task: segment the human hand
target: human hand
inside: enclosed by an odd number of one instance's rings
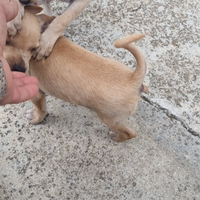
[[[28,100],[34,97],[38,92],[38,81],[35,77],[27,76],[26,74],[19,72],[11,72],[6,60],[2,57],[1,58],[2,62],[6,76],[7,84],[7,92],[5,96],[0,100],[0,105],[11,104],[23,102]],[[0,64],[1,66],[1,62],[0,60]]]
[[[34,77],[28,76],[23,73],[19,72],[11,72],[10,68],[7,62],[3,57],[3,50],[5,46],[7,34],[7,27],[6,23],[11,20],[17,15],[18,11],[18,5],[16,1],[17,0],[0,0],[0,57],[1,61],[0,64],[0,68],[2,67],[4,69],[6,81],[7,83],[7,92],[5,96],[1,99],[0,100],[0,105],[23,102],[32,98],[38,93],[38,82],[36,78]],[[0,88],[1,90],[1,86],[0,84]]]

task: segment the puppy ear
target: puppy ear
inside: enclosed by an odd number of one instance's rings
[[[44,14],[39,14],[41,15],[36,15],[37,19],[38,19],[41,26],[41,31],[40,31],[42,34],[49,25],[56,17],[54,16],[48,16]]]
[[[36,6],[26,5],[25,7],[25,11],[26,10],[33,14],[37,14],[41,12],[43,9],[42,7]]]

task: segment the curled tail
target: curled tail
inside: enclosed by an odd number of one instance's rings
[[[125,38],[118,40],[114,42],[114,46],[117,48],[122,48],[126,49],[132,53],[132,54],[135,58],[137,62],[137,66],[135,70],[132,75],[132,80],[139,85],[137,86],[140,87],[143,82],[146,72],[146,61],[144,56],[138,47],[135,46],[132,42],[136,41],[144,37],[146,35],[142,34],[134,34]]]

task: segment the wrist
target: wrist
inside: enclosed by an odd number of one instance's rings
[[[6,94],[7,92],[7,84],[6,75],[4,70],[3,63],[0,58],[0,99],[1,101]]]

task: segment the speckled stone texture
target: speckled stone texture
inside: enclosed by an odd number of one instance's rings
[[[199,1],[195,0],[189,1],[151,1],[145,0],[141,1],[123,0],[93,0],[88,7],[66,30],[64,35],[89,50],[106,57],[114,58],[126,64],[134,69],[135,62],[132,56],[123,50],[115,49],[111,44],[117,39],[133,33],[147,33],[147,37],[137,43],[147,57],[148,70],[145,82],[149,87],[149,92],[140,103],[136,114],[129,118],[127,122],[128,126],[137,132],[137,137],[129,141],[122,143],[113,142],[108,135],[108,128],[97,118],[95,113],[87,109],[66,103],[53,97],[47,97],[47,105],[50,115],[39,125],[30,125],[23,112],[32,107],[30,102],[22,103],[18,105],[8,105],[0,108],[0,200],[46,200],[53,199],[57,200],[78,199],[92,200],[96,199],[109,200],[115,199],[140,200],[152,199],[159,200],[200,200],[200,151],[199,124],[200,98],[199,94],[200,80],[199,76],[200,52],[199,45],[200,37],[199,33],[200,25]],[[62,3],[52,2],[53,11],[58,15],[62,13],[66,5]]]

